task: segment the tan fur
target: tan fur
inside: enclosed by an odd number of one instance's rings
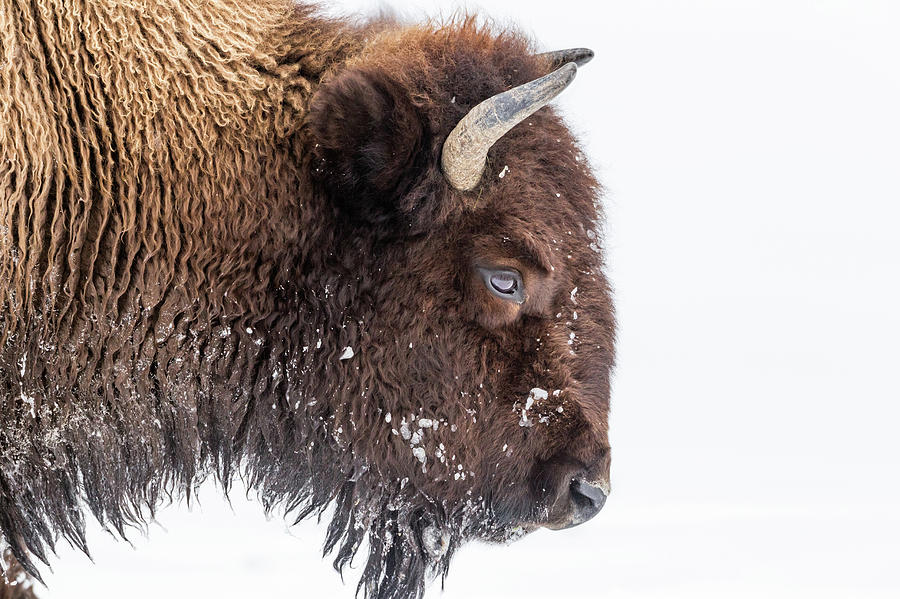
[[[54,322],[57,332],[90,335],[103,326],[102,317],[168,302],[177,306],[210,294],[210,285],[229,290],[243,302],[261,301],[258,279],[246,279],[257,259],[268,265],[283,262],[297,242],[299,220],[285,221],[283,216],[298,213],[294,205],[297,176],[291,138],[299,126],[308,97],[324,72],[359,46],[355,33],[338,24],[316,19],[287,2],[94,2],[67,8],[4,0],[2,13],[0,145],[3,149],[0,247],[7,258],[0,265],[0,304],[16,307],[2,334],[12,336],[39,316]],[[163,298],[161,291],[177,281],[178,293]],[[78,313],[77,305],[89,306],[96,314]],[[112,253],[117,244],[128,246],[126,253]]]

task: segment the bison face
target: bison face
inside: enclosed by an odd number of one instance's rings
[[[319,394],[330,398],[327,408],[314,405],[309,419],[321,423],[347,481],[338,493],[338,509],[350,513],[332,532],[332,544],[342,534],[350,538],[349,556],[364,532],[369,534],[371,560],[364,577],[369,584],[401,572],[443,564],[460,541],[470,537],[502,541],[539,527],[562,528],[587,520],[601,508],[609,489],[608,400],[614,329],[612,307],[598,247],[598,186],[569,131],[549,108],[518,111],[530,114],[490,143],[473,188],[461,190],[448,174],[448,141],[482,101],[555,71],[551,59],[533,56],[515,39],[499,42],[470,29],[465,45],[452,38],[389,40],[323,85],[314,98],[308,120],[316,188],[331,206],[337,232],[318,273],[321,288],[331,284],[329,311],[339,320],[321,325],[336,333],[330,342],[338,375]],[[568,64],[564,76],[574,74],[575,64]]]

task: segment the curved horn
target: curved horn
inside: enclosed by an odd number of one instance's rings
[[[594,56],[594,52],[587,48],[573,48],[568,49],[542,53],[536,56],[542,57],[549,61],[554,68],[556,68],[570,62],[574,62],[579,67],[583,66],[589,62]]]
[[[441,161],[443,171],[451,186],[462,191],[469,191],[477,185],[486,165],[487,153],[496,142],[512,128],[551,101],[571,83],[577,72],[576,64],[570,62],[550,74],[492,97],[476,105],[454,128],[443,145]]]

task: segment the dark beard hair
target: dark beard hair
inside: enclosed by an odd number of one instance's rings
[[[17,472],[42,471],[43,475],[29,485],[24,477],[13,478],[0,468],[0,519],[9,547],[5,553],[19,562],[6,569],[8,578],[25,572],[43,582],[32,556],[47,564],[48,551],[61,536],[87,554],[84,526],[84,507],[93,513],[104,528],[124,537],[128,527],[142,527],[153,518],[158,504],[192,497],[201,483],[212,475],[227,495],[237,475],[258,495],[267,513],[281,512],[295,523],[314,515],[320,520],[330,515],[323,552],[334,555],[333,565],[339,573],[362,548],[367,550],[366,562],[357,586],[357,594],[376,599],[423,597],[426,584],[438,576],[446,577],[452,557],[461,544],[473,536],[496,536],[503,528],[487,524],[491,510],[487,499],[471,500],[448,509],[444,502],[427,496],[404,479],[386,483],[379,474],[360,466],[342,469],[339,454],[322,450],[317,451],[289,451],[293,459],[284,460],[267,452],[264,459],[244,457],[239,467],[196,472],[188,485],[176,485],[185,472],[170,472],[141,485],[122,486],[114,496],[108,482],[134,470],[89,449],[79,455],[78,463],[94,464],[96,468],[58,471],[23,462]],[[60,485],[52,490],[71,489],[68,493],[49,492],[54,482]]]

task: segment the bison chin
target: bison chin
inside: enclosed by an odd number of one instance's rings
[[[559,456],[533,466],[527,481],[492,489],[491,480],[473,484],[460,500],[448,500],[417,487],[406,478],[385,480],[382,476],[367,469],[349,480],[343,479],[333,498],[333,514],[327,533],[325,552],[336,550],[334,566],[339,572],[361,551],[369,554],[357,589],[366,596],[380,599],[422,597],[427,582],[447,575],[452,556],[459,547],[469,540],[508,544],[539,528],[562,529],[583,523],[598,513],[605,502],[609,486],[598,479],[595,471],[573,458]],[[321,514],[329,504],[321,502],[317,508]],[[309,507],[298,516],[303,517],[316,510]]]
[[[384,495],[384,486],[372,485],[376,501],[365,500],[361,481],[346,483],[336,497],[332,519],[328,529],[325,546],[326,554],[337,547],[334,566],[340,573],[360,550],[369,554],[356,590],[367,597],[382,599],[421,597],[428,582],[439,576],[445,577],[453,554],[471,535],[466,529],[466,521],[473,521],[461,511],[451,515],[437,502],[400,490],[389,496]]]
[[[345,482],[334,498],[332,515],[325,542],[325,553],[335,551],[334,566],[340,573],[358,552],[368,553],[357,590],[367,597],[382,599],[421,597],[427,584],[439,576],[446,577],[452,556],[459,547],[471,539],[495,543],[510,543],[540,527],[538,520],[545,519],[548,510],[522,498],[494,503],[491,497],[477,494],[473,489],[466,500],[453,507],[438,498],[431,497],[404,481],[389,484],[363,475],[356,480]],[[312,510],[305,510],[298,517],[305,517]],[[327,509],[320,506],[320,515]]]

